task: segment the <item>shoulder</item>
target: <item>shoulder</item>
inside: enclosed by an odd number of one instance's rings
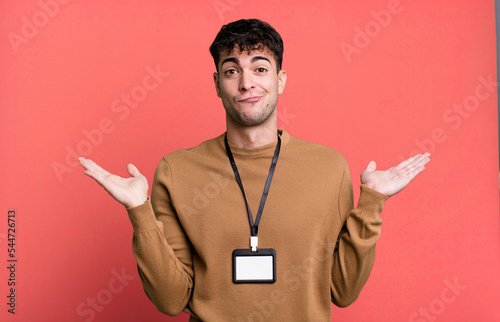
[[[223,134],[215,138],[207,140],[196,146],[190,148],[177,150],[163,156],[156,169],[155,176],[160,178],[172,178],[168,180],[174,180],[174,177],[184,179],[188,177],[195,180],[211,172],[219,172],[224,162],[225,152],[223,144]]]
[[[347,162],[343,155],[334,149],[321,144],[308,141],[291,136],[290,137],[287,145],[287,149],[290,154],[294,155],[294,157],[308,160],[314,164],[327,162],[330,164],[335,164],[336,166],[344,168],[348,166]]]
[[[173,161],[179,159],[183,159],[198,156],[208,156],[212,154],[217,151],[221,150],[224,146],[223,145],[224,135],[222,134],[216,137],[205,141],[196,146],[190,148],[177,150],[167,154],[163,156],[163,160],[168,161]]]
[[[209,139],[196,146],[190,148],[177,150],[163,156],[162,160],[170,164],[180,162],[185,162],[189,160],[198,159],[208,159],[216,157],[222,153],[220,152],[224,152],[223,139],[224,133],[214,138]]]

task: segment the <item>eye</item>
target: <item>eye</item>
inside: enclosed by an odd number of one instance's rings
[[[259,67],[261,68],[257,68],[256,71],[260,73],[263,73],[267,71],[267,69],[263,67]]]
[[[229,69],[224,72],[224,73],[228,75],[233,75],[237,73],[237,70],[235,69]]]

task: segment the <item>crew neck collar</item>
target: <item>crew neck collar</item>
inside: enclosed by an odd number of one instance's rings
[[[230,147],[232,154],[235,155],[249,157],[256,157],[271,154],[271,156],[274,152],[277,144],[277,140],[269,144],[254,148],[245,148],[234,145],[229,142],[228,143]],[[282,143],[281,144],[282,148],[286,146],[289,140],[289,134],[284,130],[278,128],[278,135],[280,135]],[[219,142],[224,150],[224,139],[226,132],[219,137]]]

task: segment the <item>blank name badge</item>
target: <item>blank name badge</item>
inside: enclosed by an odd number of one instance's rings
[[[235,249],[233,252],[233,283],[274,283],[276,280],[276,251],[273,249],[265,249],[261,248],[254,252],[249,249]]]

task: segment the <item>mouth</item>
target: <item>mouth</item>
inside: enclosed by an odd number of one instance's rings
[[[238,100],[238,102],[245,103],[250,103],[257,102],[261,100],[261,96],[254,96],[250,97],[246,97],[248,98]]]

